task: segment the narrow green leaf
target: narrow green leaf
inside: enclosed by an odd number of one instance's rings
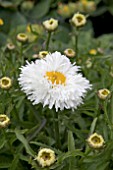
[[[25,148],[27,153],[32,156],[34,157],[36,155],[34,151],[33,151],[28,143],[28,142],[24,136],[22,135],[20,130],[16,129],[15,128],[15,132],[17,139],[18,137],[18,140],[22,142]]]
[[[4,146],[6,142],[5,137],[3,134],[0,138],[0,148],[1,150]]]
[[[95,118],[94,118],[93,122],[92,122],[90,130],[90,134],[94,133],[97,121],[97,117]]]
[[[68,151],[74,151],[75,149],[75,143],[72,131],[68,131]],[[69,170],[75,170],[75,158],[71,157],[70,159],[69,157]]]
[[[16,154],[9,169],[10,170],[16,170],[17,166],[18,166],[19,158],[19,154]]]
[[[68,151],[74,151],[75,149],[75,143],[72,131],[68,131]]]

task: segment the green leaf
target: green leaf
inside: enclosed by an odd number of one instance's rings
[[[5,45],[7,38],[7,37],[4,33],[0,32],[0,46],[1,46]]]
[[[14,157],[14,158],[9,169],[10,170],[15,170],[17,168],[19,160],[19,154],[16,154]]]
[[[75,149],[75,143],[72,131],[69,131],[68,134],[68,151],[74,151]],[[73,158],[69,158],[69,170],[74,170],[75,168],[75,158],[71,157]]]
[[[8,155],[3,155],[1,156],[0,154],[0,168],[9,168],[10,165],[12,160],[10,156]]]
[[[94,133],[97,121],[97,117],[95,118],[94,118],[93,122],[92,122],[90,130],[90,134],[93,134]]]
[[[76,149],[77,150],[66,152],[67,153],[62,153],[58,158],[58,163],[62,163],[65,159],[72,157],[74,157],[79,156],[84,157],[84,155],[81,151]]]
[[[3,134],[0,138],[0,148],[1,150],[4,146],[6,142],[5,137]]]
[[[39,19],[45,15],[46,15],[49,10],[51,2],[51,0],[45,0],[47,1],[42,1],[38,2],[36,6],[34,7],[32,11],[30,11],[30,15],[32,18]]]
[[[75,149],[75,143],[72,131],[68,131],[68,151],[74,151]]]
[[[18,140],[22,142],[25,148],[27,153],[32,156],[34,157],[36,155],[34,151],[33,151],[28,143],[28,142],[24,136],[22,134],[20,130],[16,129],[15,128],[15,132],[17,139],[18,137]]]
[[[17,26],[22,25],[26,25],[27,23],[26,19],[25,18],[21,13],[17,12],[16,12],[12,15],[11,22],[11,28],[9,29],[15,28],[16,30]]]

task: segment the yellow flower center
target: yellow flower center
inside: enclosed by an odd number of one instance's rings
[[[106,90],[104,90],[103,89],[102,94],[106,96],[107,95],[110,93]]]
[[[74,52],[70,49],[68,49],[68,53],[71,54]]]
[[[99,137],[95,136],[91,139],[94,144],[99,144],[101,141]]]
[[[51,25],[55,22],[53,20],[50,20],[49,24]]]
[[[91,49],[89,52],[89,54],[96,55],[97,54],[97,50],[95,49]]]
[[[6,85],[5,86],[9,84],[9,80],[5,79],[2,80],[2,85]]]
[[[0,120],[0,122],[2,122],[6,121],[6,117],[2,117],[1,115]]]
[[[77,17],[78,22],[80,22],[84,19],[80,16]]]
[[[65,11],[63,12],[68,12],[69,10],[69,8],[66,4],[63,9]]]
[[[61,73],[56,71],[52,71],[50,72],[46,72],[46,75],[44,76],[46,76],[48,80],[52,82],[52,84],[56,83],[57,84],[61,84],[65,85],[66,80],[66,76],[65,78],[64,74]]]
[[[0,17],[0,25],[3,25],[4,23],[2,19]]]
[[[45,57],[48,53],[49,52],[42,52],[42,55]]]
[[[50,160],[51,157],[50,154],[51,153],[43,152],[41,156],[42,159],[43,157],[44,161],[49,160]]]

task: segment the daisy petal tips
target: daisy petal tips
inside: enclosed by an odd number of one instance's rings
[[[28,61],[26,65],[21,67],[21,71],[20,76],[18,79],[21,89],[21,90],[25,92],[28,97],[28,98],[34,105],[40,103],[42,103],[43,107],[47,105],[48,105],[49,109],[53,109],[53,105],[55,108],[57,112],[59,110],[57,109],[64,110],[64,108],[69,109],[76,109],[79,105],[83,103],[83,98],[87,92],[87,90],[91,89],[91,85],[87,79],[82,76],[82,74],[78,73],[79,67],[74,64],[71,64],[70,60],[64,55],[63,54],[62,56],[60,52],[53,52],[55,53],[51,53],[47,54],[46,58],[39,60],[35,60],[37,61],[30,63]]]

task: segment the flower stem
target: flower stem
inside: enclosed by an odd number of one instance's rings
[[[78,57],[78,33],[79,35],[78,29],[76,29],[75,36],[75,46],[76,58]]]
[[[113,128],[113,91],[111,94],[111,100],[110,102],[111,106],[111,110],[110,108],[111,112],[111,123]],[[113,131],[112,134],[111,139],[113,139]]]
[[[48,32],[48,36],[46,44],[46,48],[47,52],[49,49],[49,45],[51,36],[51,32],[49,30]]]
[[[21,64],[23,65],[24,64],[24,60],[23,51],[23,44],[21,42],[20,52]]]
[[[112,127],[112,125],[107,112],[107,104],[105,100],[103,104],[104,110],[104,114],[106,123],[108,126],[110,130],[110,134],[111,140],[113,138]]]
[[[56,146],[58,149],[61,149],[60,134],[59,131],[59,126],[58,113],[57,114],[55,110],[54,112],[54,130],[55,134]]]

